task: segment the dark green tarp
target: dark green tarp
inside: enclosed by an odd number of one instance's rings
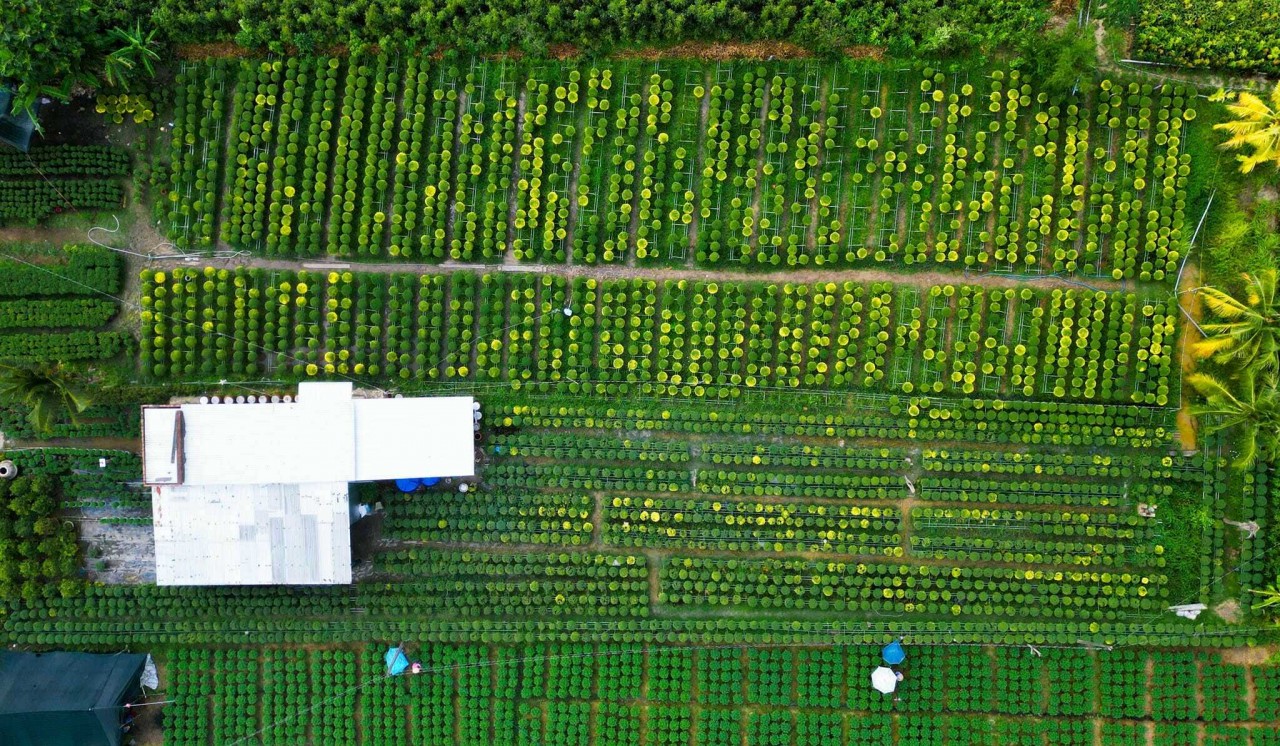
[[[5,143],[25,152],[29,151],[30,144],[35,127],[35,123],[27,112],[18,112],[12,111],[12,90],[0,85],[0,143]],[[33,107],[32,114],[39,110],[39,99]]]
[[[0,651],[0,744],[7,746],[119,746],[121,739],[120,723],[122,705],[140,692],[139,681],[147,656],[133,654],[101,655],[62,652],[32,653]]]

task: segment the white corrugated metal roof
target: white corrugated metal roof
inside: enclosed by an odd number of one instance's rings
[[[470,476],[474,474],[473,399],[469,397],[353,399],[351,385],[340,383],[302,383],[296,403],[196,404],[144,408],[144,480],[152,485],[158,585],[334,584],[351,582],[348,482],[421,477]]]
[[[353,409],[349,401],[342,403],[323,402],[310,403],[183,405],[185,469],[184,484],[201,485],[351,481],[354,474]]]
[[[301,585],[344,584],[351,583],[350,529],[348,484],[344,482],[245,485],[163,486],[153,487],[153,515],[158,585],[248,585],[285,584]]]
[[[148,458],[144,459],[144,482],[151,484],[175,484],[179,482],[179,466],[182,454],[175,446],[177,439],[180,409],[176,407],[144,407],[142,415],[142,426],[144,442],[144,453],[148,454]]]
[[[411,477],[457,477],[474,476],[473,399],[469,397],[433,397],[429,398],[368,399],[354,400],[355,436],[355,482]],[[405,468],[413,468],[413,473],[404,473]]]
[[[257,484],[378,480],[420,477],[469,476],[474,474],[472,397],[436,397],[352,400],[350,384],[311,383],[300,386],[297,403],[224,404],[182,404],[179,409],[144,407],[144,480],[149,484],[174,484],[180,480],[185,485]],[[181,443],[174,449],[175,412],[182,412]],[[181,467],[174,462],[175,452],[181,453]]]

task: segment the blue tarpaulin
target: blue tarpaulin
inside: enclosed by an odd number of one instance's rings
[[[894,641],[883,648],[882,653],[883,660],[890,665],[897,665],[902,663],[905,659],[905,652],[900,642]]]
[[[385,656],[385,661],[387,669],[387,675],[392,676],[399,675],[409,668],[410,662],[401,647],[392,647],[387,652]]]

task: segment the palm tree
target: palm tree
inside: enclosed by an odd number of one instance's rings
[[[73,423],[77,421],[77,416],[93,403],[91,397],[79,389],[79,376],[60,364],[27,367],[0,365],[0,401],[27,406],[29,410],[28,420],[38,435],[47,435],[52,431],[54,423],[63,416],[68,416]]]
[[[1198,292],[1212,314],[1222,321],[1202,324],[1206,338],[1194,344],[1191,352],[1200,358],[1211,357],[1220,364],[1239,363],[1248,369],[1277,369],[1277,354],[1280,350],[1280,310],[1276,296],[1278,278],[1277,269],[1268,269],[1254,274],[1243,274],[1246,290],[1243,301],[1222,290],[1211,287],[1200,288]]]
[[[1250,173],[1257,164],[1268,163],[1280,168],[1280,81],[1269,95],[1270,105],[1252,93],[1242,92],[1237,95],[1234,103],[1227,104],[1227,109],[1238,119],[1213,125],[1215,129],[1224,130],[1232,136],[1221,145],[1226,149],[1253,148],[1253,154],[1238,156],[1241,173]]]
[[[1246,369],[1239,378],[1239,395],[1233,393],[1219,380],[1210,375],[1202,373],[1193,374],[1186,379],[1206,400],[1193,408],[1192,413],[1199,417],[1212,417],[1216,419],[1206,430],[1209,434],[1239,427],[1238,445],[1240,453],[1233,465],[1239,468],[1250,466],[1259,456],[1265,460],[1273,460],[1280,455],[1280,393],[1276,387],[1275,373],[1263,373],[1261,381],[1255,380],[1256,373]]]

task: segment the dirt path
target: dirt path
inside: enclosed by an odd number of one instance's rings
[[[47,227],[6,227],[0,229],[0,244],[13,243],[61,246],[70,243],[85,243],[85,229],[78,227],[65,227],[61,228]]]
[[[141,449],[141,441],[136,438],[110,437],[89,437],[87,438],[57,438],[40,441],[12,441],[5,444],[9,450],[15,450],[58,447],[66,448],[116,450],[140,453]]]
[[[752,281],[803,284],[850,281],[860,285],[883,282],[927,288],[939,284],[962,284],[993,288],[1018,288],[1033,283],[1035,287],[1047,289],[1079,289],[1080,283],[1066,278],[1047,276],[1031,279],[994,274],[936,271],[906,273],[891,269],[815,269],[756,272],[716,268],[691,269],[653,266],[500,264],[494,265],[454,262],[434,263],[373,263],[295,259],[272,259],[256,257],[192,262],[173,259],[136,262],[136,268],[170,269],[176,267],[248,267],[283,271],[343,269],[369,273],[400,273],[429,274],[460,270],[544,274],[569,278],[586,277],[613,279]],[[1089,286],[1104,291],[1125,290],[1121,283],[1110,280],[1090,280]]]
[[[1188,263],[1176,289],[1179,306],[1184,315],[1178,342],[1181,371],[1183,379],[1195,371],[1196,363],[1191,351],[1192,345],[1203,338],[1196,327],[1202,317],[1203,309],[1198,294],[1189,291],[1199,286],[1199,271],[1195,264]],[[1183,451],[1193,451],[1197,449],[1197,425],[1191,410],[1191,394],[1184,382],[1182,388],[1181,405],[1177,417],[1177,424],[1180,443]],[[1188,317],[1196,323],[1186,323]]]

